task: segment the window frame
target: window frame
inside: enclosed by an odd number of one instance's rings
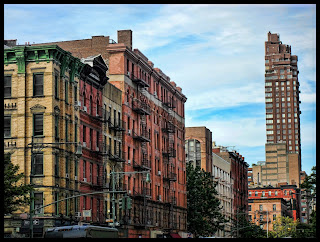
[[[44,130],[43,126],[44,118],[44,113],[34,113],[33,116],[33,136],[36,137],[44,136]],[[36,127],[37,123],[36,125],[36,117],[41,117],[42,119],[42,131],[40,131],[40,127]]]
[[[12,96],[12,75],[4,75],[4,98],[11,98]],[[10,80],[10,86],[6,85],[8,86],[5,85],[7,84],[6,81],[7,78],[11,79]],[[7,97],[6,94],[6,89],[9,89],[10,91],[10,93]]]
[[[4,118],[4,138],[11,138],[11,128],[12,124],[11,120],[11,118],[12,120],[11,115],[5,115]],[[8,128],[6,124],[6,119],[9,119],[9,122],[7,121],[9,123]],[[8,135],[5,134],[9,133],[8,134]]]
[[[44,73],[42,72],[36,72],[38,73],[33,73],[33,97],[40,97],[44,96]],[[42,83],[40,84],[36,84],[36,78],[37,76],[41,76],[42,78]],[[40,90],[38,89],[41,85],[42,89],[42,91],[40,88]],[[41,93],[36,93],[39,92],[40,92],[41,91]]]

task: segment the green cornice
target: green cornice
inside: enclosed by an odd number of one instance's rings
[[[25,74],[25,66],[27,62],[35,62],[37,63],[45,61],[48,63],[51,61],[53,61],[60,65],[60,74],[63,78],[65,75],[65,73],[68,69],[70,72],[70,82],[73,82],[75,76],[80,76],[80,73],[84,65],[79,59],[75,57],[69,52],[62,49],[56,45],[47,45],[43,46],[18,46],[8,49],[4,49],[4,65],[13,64],[18,64],[18,74]]]

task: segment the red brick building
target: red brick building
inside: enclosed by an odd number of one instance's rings
[[[87,64],[83,72],[84,74],[80,81],[80,85],[78,105],[80,108],[80,139],[82,143],[82,156],[80,160],[79,167],[80,193],[90,193],[100,191],[102,190],[104,184],[103,177],[103,165],[104,167],[103,159],[106,154],[101,138],[102,136],[102,127],[103,117],[101,108],[102,100],[102,91],[104,86],[107,82],[106,72],[108,68],[100,55],[85,59],[81,61]],[[94,195],[80,197],[80,206],[79,210],[81,214],[81,220],[84,221],[100,222],[104,221],[103,212],[103,207],[104,203],[103,194],[96,194]],[[91,217],[82,217],[84,210],[91,210]]]
[[[230,162],[230,178],[234,181],[233,186],[233,205],[232,203],[233,211],[233,218],[236,218],[236,215],[240,213],[247,213],[248,211],[248,164],[244,161],[244,157],[234,150],[229,152],[225,147],[216,147],[212,149],[213,153],[217,154],[222,158]]]
[[[269,186],[261,187],[249,188],[248,192],[249,206],[252,206],[252,203],[257,203],[256,200],[259,200],[261,204],[269,202],[275,199],[282,199],[286,202],[286,206],[285,210],[278,207],[277,212],[282,211],[279,215],[292,217],[295,220],[300,219],[300,196],[301,198],[300,189],[295,185],[290,185],[282,184],[284,185],[279,184],[278,187]],[[253,213],[256,210],[251,209]],[[271,213],[273,209],[269,209]],[[272,216],[272,213],[269,214]],[[266,210],[261,211],[267,211]]]
[[[180,88],[145,56],[137,49],[132,49],[132,30],[119,30],[118,35],[118,44],[107,36],[94,36],[90,39],[56,42],[51,42],[70,52],[75,56],[81,58],[100,54],[109,67],[107,74],[110,83],[122,91],[122,119],[126,124],[126,130],[123,134],[122,150],[125,159],[123,171],[132,173],[125,176],[123,180],[124,188],[132,199],[132,208],[124,212],[122,221],[117,220],[125,231],[126,237],[156,237],[166,233],[179,234],[183,236],[187,229],[186,178],[186,169],[184,147],[185,122],[184,113],[184,104],[187,99]],[[137,174],[142,171],[150,171],[152,183],[145,183],[145,174]]]

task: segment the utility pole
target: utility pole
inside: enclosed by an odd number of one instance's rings
[[[114,229],[115,225],[115,191],[114,193],[115,189],[115,176],[114,167],[116,166],[113,166],[111,174],[112,174],[112,191],[113,189],[112,198],[112,213],[113,221],[112,226]]]

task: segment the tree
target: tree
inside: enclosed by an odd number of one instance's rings
[[[247,216],[245,214],[243,209],[238,210],[244,212],[238,212],[238,213],[236,217],[233,221],[233,236],[239,238],[266,238],[266,232],[257,225],[249,221],[248,220]]]
[[[15,211],[21,206],[30,204],[30,197],[28,196],[33,188],[31,185],[24,185],[19,182],[24,176],[24,173],[16,174],[19,170],[19,166],[12,164],[11,159],[10,160],[11,154],[5,154],[4,157],[4,195],[3,193],[4,199],[4,214],[10,214]]]
[[[221,213],[220,202],[215,196],[217,195],[216,187],[216,183],[214,183],[210,173],[205,171],[199,167],[193,167],[191,163],[187,163],[187,205],[188,203],[187,212],[187,221],[188,231],[194,234],[195,237],[204,236],[210,236],[214,235],[217,230],[225,228],[224,227],[223,223],[227,222],[226,221]]]
[[[272,238],[288,238],[288,237],[292,238],[296,236],[297,230],[297,226],[299,223],[299,221],[298,220],[294,221],[292,218],[288,217],[280,216],[282,217],[278,217],[273,223],[273,231],[270,231],[269,233],[269,237]]]

